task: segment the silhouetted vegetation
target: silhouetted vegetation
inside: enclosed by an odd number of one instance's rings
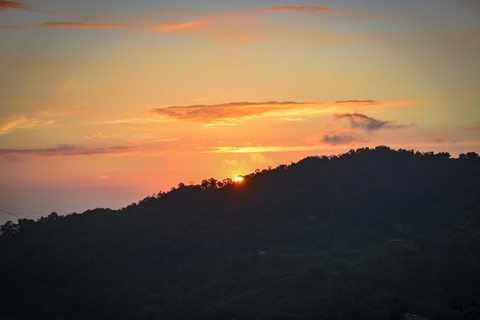
[[[466,314],[463,306],[479,301],[480,257],[480,157],[475,153],[462,154],[455,160],[447,153],[417,152],[380,146],[374,149],[364,148],[336,156],[308,157],[296,163],[255,171],[238,184],[229,180],[204,179],[199,186],[180,184],[169,192],[147,197],[120,210],[98,209],[63,216],[53,213],[37,221],[21,219],[16,223],[8,222],[0,228],[0,319],[315,319],[402,319],[407,311],[434,319],[462,319]],[[478,303],[474,303],[468,313],[477,315]]]

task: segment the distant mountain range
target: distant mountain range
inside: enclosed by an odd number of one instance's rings
[[[417,314],[433,320],[456,319],[477,315],[480,295],[480,157],[473,151],[453,160],[448,153],[418,152],[381,146],[374,149],[364,148],[336,156],[309,157],[297,162],[244,175],[243,181],[204,179],[200,185],[180,185],[169,192],[145,198],[120,210],[98,209],[62,216],[53,213],[36,221],[24,219],[4,224],[0,230],[0,320],[15,319],[360,319],[403,319],[406,313]]]

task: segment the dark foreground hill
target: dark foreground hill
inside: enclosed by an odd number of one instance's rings
[[[250,174],[240,183],[210,179],[195,186],[180,185],[169,192],[146,198],[121,210],[99,209],[63,216],[54,213],[37,221],[23,220],[2,225],[0,240],[0,319],[346,319],[403,319],[405,313],[414,313],[434,319],[461,319],[477,309],[468,307],[472,300],[480,301],[480,159],[476,153],[463,154],[455,160],[446,153],[423,153],[378,147],[355,150],[339,156],[306,158],[298,162]],[[457,305],[464,305],[464,312],[453,309]]]

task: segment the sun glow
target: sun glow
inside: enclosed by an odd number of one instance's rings
[[[243,177],[239,176],[234,179],[234,180],[237,184],[237,182],[241,182],[245,179]]]

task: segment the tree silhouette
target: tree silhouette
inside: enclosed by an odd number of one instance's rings
[[[306,157],[298,162],[245,174],[243,183],[235,183],[230,179],[205,179],[198,185],[179,183],[177,188],[150,196],[119,210],[97,209],[64,216],[53,213],[36,221],[21,218],[18,223],[8,222],[0,227],[0,319],[120,319],[143,318],[148,315],[163,319],[341,319],[400,319],[406,313],[422,314],[436,320],[453,319],[452,301],[466,301],[477,294],[471,280],[478,276],[480,261],[480,203],[480,167],[473,152],[453,160],[448,153],[418,152],[381,147],[352,150],[343,155]],[[479,305],[475,302],[463,309],[469,319],[478,317]],[[117,305],[129,305],[127,313]]]

